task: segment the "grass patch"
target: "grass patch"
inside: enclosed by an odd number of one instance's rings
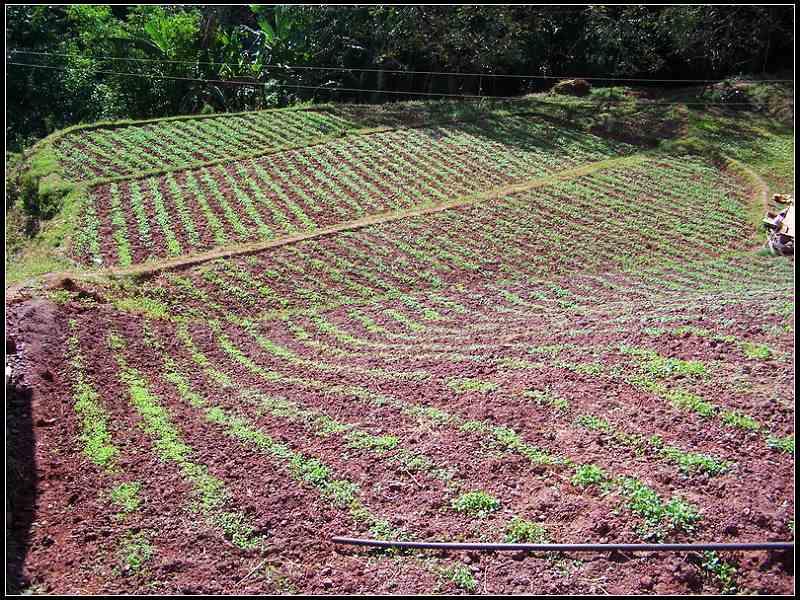
[[[258,548],[261,542],[260,537],[256,535],[254,526],[248,523],[244,515],[240,513],[228,512],[220,512],[214,516],[213,521],[217,525],[222,529],[226,538],[231,540],[233,544],[242,549],[247,550]]]
[[[589,363],[579,363],[567,366],[572,370],[577,373],[585,375],[598,375],[602,373],[604,369],[603,364],[596,362],[591,362]]]
[[[63,289],[56,290],[51,290],[46,294],[49,299],[58,304],[66,305],[71,301],[73,296],[71,292]]]
[[[545,363],[539,362],[533,362],[514,357],[505,357],[498,360],[496,364],[500,367],[510,369],[529,370],[542,369],[546,367]]]
[[[450,414],[433,406],[409,406],[403,408],[401,411],[408,415],[428,422],[434,426],[442,426],[446,425],[454,420],[454,417]]]
[[[170,315],[170,311],[168,306],[151,298],[139,297],[129,297],[119,299],[114,301],[115,308],[127,312],[142,314],[154,319],[167,319]]]
[[[591,415],[580,415],[576,420],[577,424],[583,427],[591,430],[605,432],[607,433],[612,432],[613,429],[610,423],[605,419]]]
[[[492,426],[484,422],[471,422],[467,421],[460,427],[464,430],[472,430],[476,431],[489,432],[495,441],[507,450],[516,452],[536,464],[557,464],[562,460],[535,446],[527,443],[511,428],[500,426]],[[468,425],[475,429],[466,429]]]
[[[679,469],[685,473],[691,473],[702,471],[707,473],[712,476],[721,474],[729,470],[731,465],[725,461],[721,461],[711,456],[699,453],[686,452],[674,447],[669,446],[660,448],[659,452],[664,458],[678,465]]]
[[[535,354],[543,354],[552,358],[558,356],[561,352],[570,348],[570,346],[565,344],[560,345],[546,345],[533,347],[529,348],[529,352]]]

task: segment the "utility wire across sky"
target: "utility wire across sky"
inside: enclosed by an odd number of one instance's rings
[[[325,71],[389,73],[394,74],[417,75],[435,75],[469,77],[558,80],[569,79],[583,79],[589,81],[608,81],[654,83],[694,83],[698,84],[719,83],[726,79],[632,78],[628,77],[606,76],[549,75],[535,74],[522,75],[518,74],[503,74],[479,72],[426,71],[418,70],[384,69],[372,67],[329,67],[294,65],[265,65],[261,68],[267,72],[271,69],[288,70],[312,70]],[[241,68],[241,64],[224,62],[185,60],[157,59],[122,57],[98,56],[82,56],[65,53],[31,51],[12,49],[8,53],[39,56],[62,57],[74,57],[83,59],[148,63],[181,64],[215,66],[227,66]],[[736,81],[752,83],[783,83],[794,82],[790,79],[739,79]]]
[[[323,84],[317,86],[294,83],[285,83],[196,78],[142,73],[131,73],[103,70],[91,70],[95,74],[135,77],[139,78],[195,82],[209,84],[237,85],[253,87],[264,87],[288,89],[325,90],[333,92],[364,93],[421,96],[448,98],[488,100],[518,100],[523,96],[500,96],[488,94],[455,94],[439,92],[410,91],[341,87],[329,87]],[[752,106],[747,102],[731,102],[727,103],[713,102],[674,102],[642,101],[637,99],[640,104],[651,106]],[[71,70],[67,67],[61,67],[9,61],[8,65],[65,72]],[[582,100],[582,102],[598,105],[606,105],[626,103],[630,100]]]

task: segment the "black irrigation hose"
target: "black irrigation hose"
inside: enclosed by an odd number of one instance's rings
[[[567,544],[481,543],[389,541],[343,537],[335,537],[330,540],[336,544],[389,548],[487,551],[568,552],[598,552],[613,551],[634,552],[639,551],[654,552],[742,551],[794,551],[794,542],[711,543],[648,543]]]

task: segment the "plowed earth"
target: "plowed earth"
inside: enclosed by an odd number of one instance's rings
[[[494,289],[474,285],[440,294],[460,310],[439,308],[439,318],[428,322],[395,300],[358,308],[373,324],[368,331],[347,307],[259,322],[248,329],[226,321],[218,330],[199,319],[177,322],[121,313],[108,304],[74,297],[64,305],[31,300],[12,306],[9,322],[20,367],[14,376],[32,392],[31,424],[36,448],[35,516],[22,577],[41,591],[84,592],[158,591],[165,592],[417,592],[457,589],[448,574],[455,564],[465,568],[485,593],[714,592],[720,584],[701,568],[699,557],[676,555],[605,556],[601,555],[373,555],[330,544],[331,535],[370,535],[369,527],[292,473],[292,465],[268,455],[203,417],[203,410],[189,405],[166,376],[165,356],[172,360],[198,395],[294,451],[319,460],[339,479],[355,483],[361,503],[415,540],[499,540],[513,515],[541,524],[554,541],[641,541],[642,520],[614,490],[574,485],[570,466],[537,464],[484,432],[462,427],[468,421],[509,428],[542,451],[643,481],[664,499],[678,495],[697,507],[701,516],[693,531],[671,531],[672,541],[746,541],[787,539],[793,512],[793,456],[769,448],[764,435],[791,435],[793,410],[786,395],[793,381],[791,333],[774,329],[794,322],[763,312],[764,304],[780,308],[790,297],[767,289],[710,296],[664,291],[658,301],[634,298],[650,289],[628,281],[629,295],[588,294],[584,281],[560,281],[563,290],[584,294],[579,310],[532,298],[533,287],[517,285],[504,288],[529,306],[509,302]],[[227,506],[242,512],[264,542],[260,549],[242,550],[189,507],[196,492],[176,465],[160,460],[122,381],[115,353],[140,372],[192,451],[192,459],[225,483]],[[722,407],[740,409],[759,420],[760,431],[741,430],[682,409],[627,382],[624,375],[638,372],[635,358],[618,350],[621,344],[644,348],[665,356],[708,364],[707,376],[669,378],[669,387],[690,389]],[[85,361],[85,374],[108,410],[110,433],[120,452],[115,472],[101,471],[84,456],[63,357],[70,319]],[[628,447],[606,434],[577,426],[576,415],[601,417],[625,431],[734,464],[725,474],[686,473],[653,453]],[[793,587],[792,567],[778,556],[736,553],[724,557],[738,567],[738,588],[763,593],[788,593]],[[127,572],[119,553],[120,540],[131,531],[147,531],[155,552],[143,571]],[[501,508],[482,518],[455,512],[450,503],[461,491],[482,489],[501,501]],[[141,481],[142,508],[123,518],[116,515],[106,491],[121,480]],[[351,445],[347,430],[397,438],[397,446],[381,451]],[[542,390],[569,402],[562,410],[534,402],[525,391]],[[773,355],[767,360],[748,358],[740,349],[743,342],[768,345]],[[211,378],[192,357],[202,352],[208,365],[230,377],[231,388]],[[491,391],[456,391],[452,380],[491,382]],[[400,460],[401,450],[430,460],[430,467],[412,470]],[[395,309],[425,325],[415,332],[387,315]],[[349,427],[325,434],[316,423],[321,414]],[[668,323],[667,333],[643,333],[644,323]],[[109,331],[125,339],[124,351],[108,348]],[[259,405],[259,397],[284,399],[283,409]],[[282,348],[279,356],[264,349],[256,336]],[[184,327],[194,346],[190,351],[176,328]],[[579,364],[600,364],[600,369],[575,370]],[[229,343],[250,360],[237,361]]]
[[[7,307],[10,538],[7,573],[15,589],[55,593],[391,593],[580,594],[793,593],[793,556],[780,553],[601,554],[381,552],[333,545],[332,536],[434,541],[673,542],[785,541],[794,537],[794,260],[762,256],[751,249],[750,192],[738,178],[697,157],[631,156],[635,148],[545,127],[513,119],[506,126],[507,145],[490,126],[389,132],[228,164],[150,178],[139,214],[130,208],[136,179],[92,188],[95,247],[102,263],[120,265],[343,224],[337,231],[230,258],[178,265],[133,279],[62,280],[52,288],[22,288]],[[363,222],[370,215],[445,202],[466,194],[488,194],[480,201],[380,222]],[[133,144],[148,131],[93,137],[99,167],[106,168],[104,144]],[[596,167],[566,175],[564,170],[593,160]]]

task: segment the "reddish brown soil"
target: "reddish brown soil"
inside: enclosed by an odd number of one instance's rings
[[[280,372],[282,380],[265,379],[229,356],[206,323],[193,322],[188,329],[199,351],[236,382],[236,390],[224,390],[197,368],[169,322],[147,321],[148,334],[164,346],[163,353],[148,345],[141,318],[75,300],[64,306],[33,299],[11,305],[8,323],[16,389],[12,411],[13,456],[26,457],[12,505],[12,537],[20,542],[9,557],[9,573],[17,586],[47,592],[276,593],[418,593],[459,590],[444,572],[459,564],[472,573],[480,593],[714,593],[720,589],[694,555],[579,555],[559,557],[462,553],[389,556],[330,545],[331,535],[370,535],[366,528],[307,484],[296,481],[287,465],[229,436],[180,399],[174,386],[164,379],[163,355],[178,362],[192,385],[206,400],[242,417],[276,441],[326,464],[334,475],[359,485],[361,501],[373,512],[421,540],[502,540],[507,519],[515,515],[543,524],[554,541],[639,541],[639,520],[616,494],[574,485],[567,467],[534,465],[518,454],[504,452],[483,435],[425,423],[390,404],[374,404],[334,389],[354,385],[408,403],[512,428],[542,450],[644,481],[664,498],[677,494],[700,508],[703,517],[695,532],[671,534],[674,541],[749,541],[786,539],[793,512],[793,457],[768,448],[762,435],[729,428],[675,407],[608,374],[578,374],[558,364],[600,362],[605,369],[636,372],[633,358],[614,349],[619,343],[648,348],[666,356],[708,363],[710,380],[681,382],[720,406],[743,409],[780,436],[791,433],[792,408],[757,394],[772,381],[793,382],[792,366],[779,354],[767,363],[745,357],[737,346],[692,334],[649,336],[640,329],[643,317],[674,317],[664,327],[692,326],[770,346],[776,353],[792,352],[791,334],[765,334],[780,319],[758,310],[760,300],[743,298],[715,309],[687,310],[692,298],[675,294],[658,302],[626,300],[597,281],[576,279],[557,283],[591,303],[592,312],[574,319],[567,310],[533,297],[538,285],[505,288],[546,309],[524,308],[480,285],[442,292],[468,313],[436,307],[442,319],[430,322],[395,299],[358,308],[390,333],[372,333],[349,317],[350,306],[325,312],[325,319],[361,343],[322,334],[312,319],[298,315],[292,319],[326,347],[311,347],[278,320],[257,325],[257,332],[309,362],[301,363],[267,353],[246,330],[226,322],[225,335],[266,372]],[[143,374],[193,450],[191,457],[224,482],[229,495],[225,509],[241,511],[267,540],[263,550],[238,550],[217,528],[189,509],[191,489],[175,464],[160,460],[128,397],[105,337],[112,330],[126,339],[125,359]],[[402,446],[453,472],[452,491],[431,473],[409,473],[393,460],[395,450],[382,454],[349,447],[344,434],[316,436],[308,423],[263,413],[236,395],[243,388],[283,398],[374,435],[396,435]],[[111,433],[121,449],[120,472],[107,474],[83,455],[64,357],[67,320],[75,319],[87,373],[110,415]],[[686,475],[666,461],[615,444],[605,435],[580,428],[573,420],[582,413],[599,416],[642,436],[659,435],[669,444],[737,463],[736,469],[720,476]],[[782,555],[725,553],[722,558],[736,565],[738,588],[761,593],[791,593],[794,584],[792,565]],[[453,511],[449,503],[456,494],[480,488],[502,500],[502,509],[481,520]],[[154,555],[138,573],[121,569],[120,544],[131,531],[144,531],[152,540]],[[107,496],[113,484],[133,480],[142,482],[143,508],[119,520]],[[533,403],[522,391],[546,388],[571,403],[567,414]],[[453,378],[475,378],[500,385],[493,393],[456,393],[447,383]],[[424,332],[410,332],[384,312],[389,306],[428,326]],[[496,362],[508,358],[544,363],[544,368],[513,369]],[[530,347],[565,345],[557,355],[530,353]],[[429,372],[422,382],[398,377],[416,370]],[[472,355],[472,360],[453,359],[439,347]],[[217,297],[231,311],[240,306],[235,298]],[[737,381],[748,381],[751,391],[739,395]],[[313,384],[290,383],[291,376]]]
[[[335,535],[375,537],[389,527],[417,540],[504,541],[512,517],[540,524],[552,542],[649,542],[642,515],[623,497],[618,478],[635,477],[656,494],[659,505],[680,497],[699,512],[694,527],[673,529],[664,521],[664,540],[748,542],[791,539],[794,510],[794,454],[770,447],[770,436],[794,436],[793,299],[788,265],[744,253],[719,257],[720,244],[743,249],[749,226],[740,217],[745,195],[722,175],[713,208],[725,226],[709,244],[705,207],[659,189],[670,176],[692,183],[691,164],[676,163],[676,173],[650,176],[635,160],[620,178],[630,193],[619,196],[602,180],[585,177],[596,165],[559,174],[577,185],[528,193],[546,177],[520,184],[469,156],[449,163],[441,130],[429,129],[432,145],[416,137],[392,150],[425,178],[400,171],[373,135],[349,154],[334,142],[299,165],[297,150],[266,159],[297,166],[279,185],[321,227],[313,234],[286,235],[303,225],[280,198],[264,190],[289,222],[254,204],[263,220],[280,238],[116,272],[142,276],[126,287],[63,281],[43,290],[17,291],[7,307],[7,352],[13,373],[8,414],[12,521],[7,571],[12,590],[57,593],[361,593],[606,594],[720,593],[724,584],[704,567],[701,554],[574,554],[381,553],[331,544]],[[76,371],[66,360],[69,335],[82,354],[82,378],[94,391],[118,455],[111,470],[90,461],[75,395]],[[720,556],[736,568],[735,585],[739,592],[790,594],[794,587],[792,555],[730,552]],[[664,389],[690,392],[717,407],[712,417],[678,407],[640,379],[649,371],[642,353],[704,364],[706,374],[654,374]],[[481,180],[505,186],[482,196],[428,209],[371,214],[394,209],[390,187],[404,186],[403,204],[430,186],[450,196],[478,189]],[[231,242],[256,239],[255,225],[220,172],[213,178],[248,233],[237,236],[202,178],[194,176]],[[149,190],[143,189],[153,248],[138,242],[135,223],[127,217],[134,263],[167,252]],[[652,444],[656,435],[668,446],[732,463],[725,473],[683,470]],[[291,189],[297,185],[321,197],[343,195],[372,215],[346,223],[353,206],[315,210]],[[496,497],[500,507],[482,516],[455,511],[452,500],[478,489]],[[264,542],[246,550],[219,524],[220,511],[243,518]],[[223,485],[220,505],[210,512],[197,511],[199,471]],[[102,189],[98,205],[103,256],[116,257],[111,237],[109,189]],[[111,498],[116,485],[139,481],[141,505],[125,516]],[[368,519],[323,493],[331,480],[350,485]],[[573,478],[577,464],[600,467],[615,483],[582,487]],[[151,551],[138,568],[125,559],[131,535],[145,536]],[[638,447],[586,425],[581,416],[607,420],[618,432],[644,440]],[[733,427],[721,418],[730,409],[757,419],[759,431]],[[164,179],[159,184],[182,246],[189,247]],[[371,154],[392,176],[354,171]],[[168,371],[178,370],[204,404],[193,404]],[[545,390],[566,403],[560,408],[530,398],[529,390]],[[329,178],[324,165],[351,165],[352,178]],[[205,219],[197,219],[203,248],[217,245]],[[148,389],[130,388],[122,366],[134,368]],[[747,357],[747,343],[768,345],[768,358]],[[242,420],[247,430],[218,423],[219,413]],[[131,294],[126,312],[113,304],[119,294]],[[266,398],[289,403],[276,409],[260,404]],[[562,460],[536,462],[533,450]],[[200,214],[197,200],[186,198],[191,215]],[[409,457],[427,461],[428,467],[410,468]],[[512,127],[494,133],[494,140],[515,134]],[[594,199],[608,193],[619,205]],[[359,190],[362,175],[375,187]],[[388,448],[369,447],[381,436]],[[146,316],[160,306],[167,315]]]

